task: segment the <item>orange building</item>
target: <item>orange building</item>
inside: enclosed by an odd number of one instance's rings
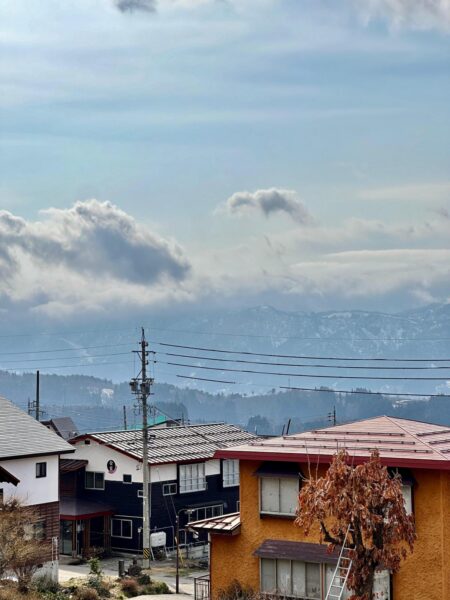
[[[417,539],[413,553],[404,561],[399,572],[393,575],[386,571],[377,574],[373,598],[387,600],[450,600],[450,428],[431,424],[382,416],[375,418],[279,438],[254,441],[248,444],[216,452],[216,458],[237,460],[240,464],[240,512],[191,524],[193,528],[209,531],[211,545],[210,568],[210,594],[213,599],[235,580],[256,590],[306,600],[321,600],[325,598],[337,561],[337,555],[327,554],[325,545],[320,545],[318,529],[307,538],[294,523],[298,491],[301,485],[301,474],[308,474],[308,465],[323,474],[337,449],[346,448],[356,464],[365,462],[373,449],[378,448],[383,464],[401,473],[406,508],[415,515]]]

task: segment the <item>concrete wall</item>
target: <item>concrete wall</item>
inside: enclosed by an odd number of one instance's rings
[[[414,510],[418,537],[413,555],[409,556],[393,580],[393,593],[392,600],[450,600],[450,473],[414,469],[413,474],[417,482],[414,491]],[[240,468],[241,534],[233,537],[216,535],[212,535],[211,562],[211,580],[213,596],[216,596],[218,591],[227,587],[233,579],[237,579],[243,584],[259,589],[259,559],[252,555],[265,539],[276,539],[296,541],[319,542],[319,529],[313,530],[307,539],[294,524],[294,519],[259,516],[259,487],[258,478],[252,475],[261,463],[250,461],[241,461]]]

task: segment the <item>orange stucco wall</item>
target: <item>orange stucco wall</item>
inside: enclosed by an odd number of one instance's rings
[[[412,470],[418,485],[414,488],[414,510],[418,537],[413,554],[405,562],[393,582],[393,600],[450,600],[450,473],[422,470]],[[258,478],[252,475],[261,463],[250,461],[241,461],[240,499],[241,503],[241,534],[236,536],[213,535],[211,546],[211,578],[212,594],[215,598],[218,591],[226,588],[235,578],[242,584],[259,590],[259,559],[252,554],[266,539],[315,542],[319,542],[318,529],[306,539],[301,530],[294,525],[293,519],[266,517],[261,518],[259,514],[259,485]]]

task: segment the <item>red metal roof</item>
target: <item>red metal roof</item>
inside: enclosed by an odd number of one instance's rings
[[[356,463],[365,461],[374,449],[378,449],[383,463],[392,466],[410,466],[450,470],[450,427],[385,416],[373,418],[297,434],[264,440],[259,439],[227,450],[216,451],[215,458],[237,458],[243,460],[264,460],[298,462],[310,461],[327,463],[338,450],[345,448]]]
[[[240,518],[240,513],[228,513],[220,516],[192,522],[187,525],[189,529],[202,530],[214,533],[225,534],[230,534],[232,535],[239,532],[241,523]]]

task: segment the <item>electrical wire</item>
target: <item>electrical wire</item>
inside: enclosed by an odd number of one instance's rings
[[[223,372],[229,372],[276,376],[329,379],[374,380],[390,380],[413,381],[447,381],[449,377],[401,377],[393,376],[389,377],[373,376],[363,376],[331,375],[319,375],[312,373],[294,373],[264,372],[252,370],[212,367],[161,361],[155,361],[164,364],[179,367]]]
[[[121,352],[119,353],[96,354],[85,356],[61,357],[57,357],[34,359],[12,360],[1,360],[0,364],[23,363],[28,363],[33,362],[33,363],[46,361],[59,360],[62,358],[65,360],[83,359],[98,358],[108,357],[115,356],[122,356],[129,355],[131,359],[131,352]]]
[[[430,398],[450,398],[450,394],[437,394],[433,393],[429,394],[403,393],[380,392],[365,390],[342,390],[313,388],[289,386],[278,386],[279,389],[288,390],[295,390],[299,391],[312,392],[342,394],[351,394],[374,395],[386,397],[399,397]]]
[[[14,355],[35,354],[39,354],[57,352],[73,352],[85,350],[105,348],[113,347],[126,346],[130,346],[130,343],[119,343],[117,344],[109,344],[93,346],[88,346],[72,348],[62,348],[47,350],[33,350],[9,352],[0,352],[0,356],[5,355]]]
[[[167,356],[212,361],[230,363],[249,364],[269,366],[281,366],[301,368],[321,368],[344,369],[375,370],[423,370],[450,369],[450,364],[446,366],[419,366],[409,367],[401,366],[397,367],[387,366],[388,367],[380,366],[340,365],[318,364],[298,364],[274,362],[255,361],[243,359],[228,359],[211,357],[194,355],[161,352],[160,354]]]
[[[298,355],[263,353],[244,351],[238,351],[228,350],[206,347],[202,347],[174,344],[163,342],[152,341],[152,343],[167,347],[198,351],[239,355],[261,356],[275,358],[319,360],[348,361],[364,361],[369,362],[373,361],[388,362],[450,362],[450,358],[392,358],[370,357],[346,357],[324,356]]]

